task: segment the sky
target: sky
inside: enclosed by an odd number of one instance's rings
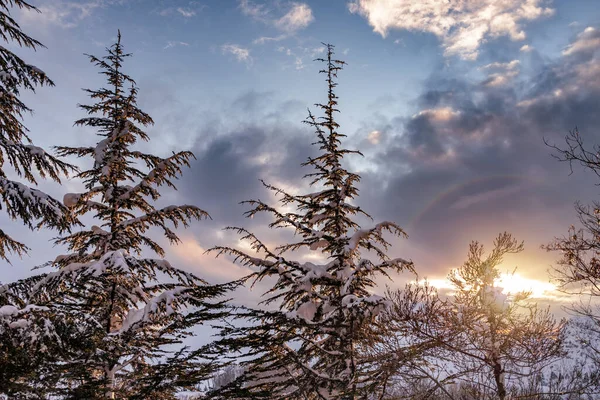
[[[596,0],[422,0],[333,0],[329,1],[239,0],[30,0],[42,13],[13,9],[13,16],[27,33],[43,42],[47,48],[35,52],[6,45],[31,63],[44,70],[57,85],[22,96],[35,113],[25,119],[35,144],[50,149],[55,145],[89,145],[96,142],[93,132],[72,124],[84,115],[77,105],[90,102],[82,88],[98,88],[105,82],[84,54],[102,56],[121,30],[124,48],[132,54],[124,68],[139,84],[139,106],[156,121],[148,131],[152,140],[139,148],[165,156],[177,150],[192,150],[197,158],[178,182],[178,192],[165,190],[163,204],[194,204],[208,211],[213,218],[178,231],[184,242],[166,253],[172,263],[216,282],[244,275],[247,270],[203,251],[215,245],[243,246],[234,234],[221,230],[227,226],[245,226],[272,245],[289,239],[290,232],[268,230],[268,218],[245,219],[243,213],[248,207],[239,201],[257,199],[277,201],[260,183],[261,179],[295,193],[309,191],[301,163],[315,153],[313,132],[302,122],[313,105],[326,99],[326,86],[316,58],[324,56],[323,42],[335,45],[336,56],[348,63],[339,74],[340,131],[347,135],[345,147],[359,149],[365,156],[348,157],[346,166],[362,176],[356,203],[368,211],[376,221],[387,220],[400,224],[410,237],[392,240],[390,255],[412,259],[419,276],[403,275],[379,286],[402,287],[406,281],[428,277],[443,288],[446,274],[465,260],[469,242],[476,239],[490,248],[494,237],[506,230],[525,243],[525,251],[507,259],[500,269],[511,272],[516,266],[522,279],[509,281],[505,286],[531,285],[540,301],[566,301],[550,289],[548,272],[560,257],[540,247],[567,233],[570,224],[578,225],[573,202],[591,203],[598,195],[597,181],[591,172],[556,161],[544,140],[562,146],[566,134],[576,126],[589,146],[600,142],[600,9]],[[31,255],[0,267],[0,280],[7,281],[31,274],[31,267],[55,258],[62,251],[49,242],[57,234],[49,231],[30,233],[0,213],[0,223],[31,247]],[[82,188],[79,181],[65,178],[62,186],[45,181],[40,187],[58,198]],[[261,288],[238,295],[257,300]]]

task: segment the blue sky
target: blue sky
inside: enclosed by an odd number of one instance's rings
[[[506,271],[518,266],[522,276],[547,282],[547,270],[559,256],[542,251],[539,246],[567,232],[569,224],[576,224],[573,201],[591,202],[598,195],[593,175],[578,169],[570,176],[568,166],[554,161],[542,138],[557,143],[577,125],[589,144],[599,143],[600,105],[600,9],[596,0],[472,0],[468,1],[348,0],[317,1],[249,0],[32,0],[42,13],[13,11],[24,30],[48,46],[36,52],[16,49],[19,54],[42,69],[57,83],[55,88],[42,88],[24,98],[36,113],[25,121],[37,146],[91,144],[93,133],[71,125],[83,115],[75,106],[88,100],[81,88],[98,88],[103,79],[83,54],[103,55],[120,28],[126,50],[133,53],[125,68],[140,85],[139,105],[155,119],[150,142],[141,146],[163,155],[179,149],[193,149],[198,159],[180,181],[179,192],[164,193],[167,202],[196,204],[210,212],[214,220],[196,223],[184,236],[184,243],[169,254],[187,268],[217,280],[244,273],[228,262],[202,255],[202,250],[221,243],[236,244],[236,238],[219,230],[233,224],[247,226],[274,243],[283,238],[265,228],[267,220],[244,221],[241,200],[269,196],[258,183],[261,178],[291,190],[305,190],[300,165],[312,151],[312,134],[302,122],[312,104],[325,100],[325,85],[313,59],[323,55],[322,41],[336,45],[336,55],[349,63],[339,76],[340,120],[349,147],[360,149],[366,157],[348,160],[348,166],[362,175],[360,203],[378,220],[392,220],[406,228],[410,239],[397,242],[391,253],[413,259],[421,277],[442,278],[464,260],[470,239],[490,243],[497,233],[507,230],[525,241],[526,251],[507,262]],[[47,242],[52,232],[31,234],[32,255],[0,269],[0,279],[6,280],[29,274],[29,267],[52,258],[61,251]],[[78,182],[68,179],[63,187],[44,182],[43,188],[60,199],[65,192],[78,190]]]

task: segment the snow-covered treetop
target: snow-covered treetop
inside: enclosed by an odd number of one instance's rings
[[[193,156],[190,151],[182,151],[165,158],[130,149],[139,140],[149,140],[142,127],[153,124],[152,118],[136,105],[138,91],[132,78],[122,71],[123,60],[131,54],[124,53],[119,32],[117,42],[107,49],[108,55],[101,58],[90,55],[90,61],[99,67],[107,79],[108,87],[95,90],[86,90],[96,103],[89,105],[80,105],[90,116],[76,121],[75,125],[96,127],[100,140],[93,147],[57,147],[58,154],[64,156],[73,155],[92,158],[93,163],[91,168],[80,172],[77,176],[83,180],[87,191],[83,193],[70,193],[65,195],[64,202],[77,216],[92,212],[102,222],[100,226],[61,239],[58,243],[66,243],[75,253],[89,252],[93,258],[110,250],[124,249],[140,253],[143,246],[147,246],[160,255],[165,254],[160,245],[144,233],[152,226],[160,227],[171,243],[179,240],[175,232],[166,224],[170,222],[176,227],[180,224],[187,226],[189,220],[209,217],[206,212],[194,206],[170,206],[155,210],[152,201],[160,197],[159,187],[165,185],[175,188],[172,180],[177,178]],[[148,170],[141,170],[144,165]]]
[[[374,285],[372,277],[379,272],[387,276],[387,271],[408,269],[412,268],[412,263],[403,259],[389,259],[386,254],[389,243],[383,237],[384,232],[405,237],[404,231],[396,224],[388,221],[379,223],[368,229],[362,229],[353,219],[358,213],[371,218],[365,211],[351,203],[358,194],[356,183],[360,180],[360,176],[345,169],[342,164],[343,156],[350,154],[362,154],[358,151],[345,149],[341,145],[341,138],[346,137],[339,131],[339,125],[335,120],[337,97],[334,91],[338,71],[342,69],[344,62],[333,58],[333,45],[327,45],[327,58],[317,60],[326,64],[326,69],[319,71],[327,75],[328,102],[315,105],[323,111],[324,116],[317,118],[311,112],[304,122],[315,129],[321,155],[307,160],[302,166],[311,167],[315,170],[305,175],[310,181],[311,186],[319,186],[319,191],[301,195],[292,195],[281,189],[263,182],[264,186],[280,197],[282,206],[293,206],[296,211],[284,212],[260,200],[243,201],[253,207],[245,216],[251,217],[260,212],[270,213],[275,219],[269,227],[278,228],[292,227],[301,238],[298,242],[281,245],[271,251],[253,234],[241,228],[231,228],[243,234],[245,239],[250,241],[253,249],[263,254],[264,258],[252,257],[239,250],[218,246],[212,250],[231,254],[246,264],[258,267],[257,280],[269,275],[276,275],[279,279],[276,289],[292,286],[286,295],[280,293],[266,302],[285,296],[284,307],[299,304],[300,293],[313,292],[313,285],[335,285],[345,294],[368,296],[367,288]],[[323,265],[296,262],[285,258],[284,253],[303,248],[321,252],[329,261]],[[361,250],[374,252],[379,259],[378,263],[361,258]]]

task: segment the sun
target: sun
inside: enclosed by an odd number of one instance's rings
[[[496,281],[496,285],[503,288],[503,293],[508,294],[514,294],[520,292],[531,292],[531,297],[536,298],[544,298],[555,297],[557,286],[549,282],[546,282],[535,279],[526,278],[517,273],[512,274],[508,273],[502,273]]]
[[[524,277],[517,273],[502,273],[499,278],[495,280],[495,285],[502,288],[502,293],[507,294],[515,294],[521,292],[531,292],[531,298],[544,299],[555,299],[559,297],[556,285],[549,282]],[[426,282],[437,289],[442,289],[449,290],[451,295],[454,288],[450,281],[446,279],[427,279],[416,282],[423,285]]]

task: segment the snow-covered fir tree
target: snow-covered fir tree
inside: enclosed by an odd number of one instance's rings
[[[65,194],[64,202],[76,216],[93,217],[97,224],[57,239],[56,243],[68,248],[69,253],[57,257],[53,263],[57,270],[46,274],[31,290],[30,302],[51,309],[55,315],[65,316],[76,328],[76,332],[70,332],[71,345],[62,361],[54,364],[52,373],[59,378],[53,394],[57,398],[82,399],[108,398],[117,399],[173,399],[178,391],[193,389],[218,368],[218,364],[199,353],[182,347],[182,340],[190,335],[192,326],[227,315],[222,296],[235,284],[211,285],[195,275],[175,267],[163,258],[165,252],[159,241],[149,236],[149,230],[156,227],[172,245],[180,240],[171,226],[187,226],[191,220],[209,217],[206,212],[193,205],[172,206],[156,208],[154,203],[161,195],[160,188],[166,186],[174,188],[173,180],[178,177],[193,155],[190,151],[177,152],[165,158],[132,149],[138,140],[149,140],[143,128],[153,123],[152,118],[137,107],[138,90],[133,79],[123,72],[123,63],[128,54],[124,53],[120,33],[116,43],[107,49],[108,54],[101,58],[88,56],[107,79],[108,87],[87,91],[95,104],[80,106],[89,116],[76,121],[76,125],[95,128],[100,140],[91,147],[57,147],[59,155],[84,157],[92,161],[91,166],[77,174],[85,186],[85,192]]]
[[[41,148],[33,145],[22,119],[24,114],[32,111],[19,97],[23,90],[33,90],[38,86],[54,84],[41,69],[29,64],[16,54],[0,45],[0,192],[2,207],[11,219],[16,220],[33,230],[43,225],[54,227],[62,231],[68,230],[72,222],[67,211],[61,202],[28,185],[37,185],[37,175],[60,182],[60,176],[71,171],[73,167],[47,153]],[[7,43],[12,43],[24,48],[35,49],[43,47],[42,43],[24,33],[17,22],[13,19],[10,12],[13,7],[36,11],[35,7],[22,0],[0,0],[0,37]],[[28,250],[27,245],[18,239],[14,238],[1,227],[0,232],[0,258],[8,262],[9,252],[21,256]]]
[[[230,384],[222,387],[211,394],[214,398],[323,399],[363,399],[377,382],[377,371],[363,369],[357,359],[357,345],[370,339],[374,318],[389,304],[385,298],[371,293],[376,276],[392,272],[412,269],[412,263],[400,258],[391,259],[386,253],[388,243],[384,237],[385,232],[404,237],[404,231],[393,222],[381,222],[368,229],[361,228],[356,221],[357,214],[369,215],[353,203],[358,193],[356,185],[360,178],[343,167],[344,156],[361,153],[343,148],[341,144],[342,134],[336,121],[338,98],[335,93],[337,75],[345,63],[333,58],[334,46],[326,45],[327,57],[318,61],[324,62],[327,87],[327,102],[316,105],[324,114],[318,118],[310,113],[305,122],[315,130],[320,154],[302,164],[314,170],[305,176],[318,191],[301,195],[294,195],[265,183],[265,187],[280,197],[281,207],[273,207],[259,200],[245,201],[253,208],[245,214],[249,217],[266,212],[274,217],[271,228],[292,228],[300,240],[270,249],[257,236],[243,228],[227,228],[239,232],[258,254],[249,254],[239,249],[228,247],[214,247],[212,252],[233,256],[236,261],[254,268],[256,282],[273,276],[277,282],[264,295],[264,305],[277,305],[278,309],[242,308],[238,316],[245,327],[227,326],[221,331],[222,340],[215,345],[216,351],[241,351],[248,357],[242,365],[247,372]],[[323,263],[303,262],[294,260],[294,250],[305,249],[322,254]],[[363,258],[364,252],[373,252],[373,259]]]
[[[72,166],[47,153],[41,147],[34,146],[22,118],[32,111],[20,98],[23,91],[34,91],[37,86],[54,86],[52,82],[42,70],[28,63],[14,52],[0,45],[0,207],[16,224],[35,230],[43,226],[55,228],[62,232],[68,231],[75,222],[66,208],[62,203],[36,188],[39,178],[48,178],[60,183],[60,177],[74,170]],[[27,305],[25,299],[29,292],[31,279],[17,283],[0,285],[0,395],[5,394],[12,398],[18,395],[25,396],[28,391],[30,378],[35,377],[36,364],[42,363],[49,356],[37,350],[49,348],[53,342],[53,330],[48,328],[47,310],[32,304]],[[0,36],[4,42],[26,49],[35,50],[43,46],[41,42],[27,35],[12,16],[10,12],[16,8],[37,12],[35,7],[22,0],[0,0]],[[9,264],[11,255],[22,256],[30,249],[23,240],[10,233],[11,228],[7,225],[0,227],[0,260]]]

